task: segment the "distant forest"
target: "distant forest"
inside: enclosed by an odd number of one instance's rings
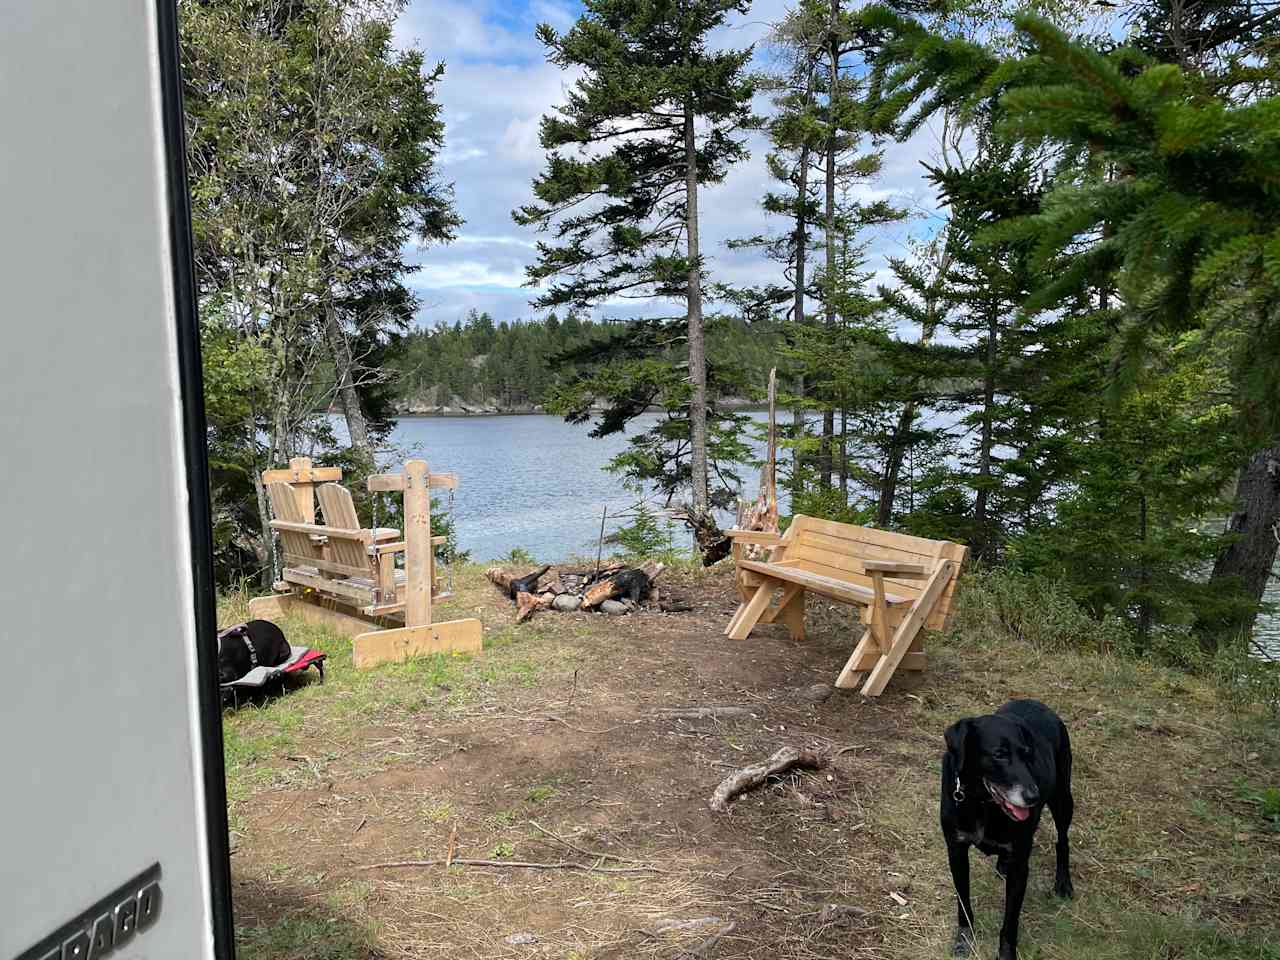
[[[589,365],[593,354],[607,352],[612,342],[624,336],[624,325],[550,313],[543,321],[495,321],[488,313],[473,310],[462,320],[428,329],[417,329],[396,340],[384,361],[392,372],[391,389],[396,409],[414,410],[462,404],[514,410],[542,407],[555,401],[558,388],[571,384]],[[750,324],[731,317],[708,317],[708,340],[715,362],[733,370],[740,386],[736,400],[752,400],[761,396],[781,339],[781,325],[757,322]],[[683,354],[680,344],[673,342],[671,355]]]

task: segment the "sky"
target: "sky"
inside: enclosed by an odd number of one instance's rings
[[[395,27],[397,44],[422,50],[429,67],[442,60],[446,69],[437,91],[447,129],[440,176],[454,185],[457,210],[465,221],[454,243],[414,249],[409,259],[421,268],[408,279],[421,301],[418,324],[428,326],[457,321],[473,308],[489,312],[496,321],[541,318],[528,302],[537,290],[525,286],[525,267],[534,261],[537,231],[514,224],[510,211],[532,199],[531,182],[546,160],[538,141],[539,119],[563,101],[571,79],[559,68],[546,62],[544,49],[533,36],[538,23],[547,22],[560,31],[569,28],[580,11],[580,4],[563,0],[413,0]],[[723,184],[703,188],[700,199],[702,247],[713,280],[741,284],[780,282],[779,268],[755,252],[727,250],[727,240],[783,227],[781,219],[764,217],[758,201],[768,187],[765,140],[758,134],[750,136],[751,157],[734,168]],[[916,212],[915,218],[905,225],[872,235],[868,268],[887,281],[886,257],[904,255],[908,235],[925,235],[936,220],[936,201],[919,165],[936,154],[935,132],[925,129],[911,143],[886,145],[883,176],[868,189]],[[786,0],[757,0],[750,14],[732,22],[714,39],[717,45],[739,47],[756,44],[756,67],[766,66],[768,26],[785,14]]]

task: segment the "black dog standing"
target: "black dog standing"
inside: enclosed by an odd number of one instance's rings
[[[1068,833],[1073,813],[1071,786],[1071,749],[1066,727],[1054,712],[1036,700],[1013,700],[992,715],[962,719],[945,730],[946,753],[943,759],[940,817],[958,901],[958,926],[952,954],[960,957],[972,951],[972,911],[970,899],[969,846],[975,846],[984,854],[997,856],[997,870],[1006,880],[1005,906],[997,960],[1016,960],[1019,917],[1027,886],[1031,847],[1045,805],[1051,810],[1057,830],[1055,894],[1068,898],[1073,895],[1068,848]]]

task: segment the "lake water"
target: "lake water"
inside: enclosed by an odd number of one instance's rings
[[[618,477],[603,470],[609,459],[627,448],[626,434],[597,439],[589,437],[590,424],[575,426],[553,416],[525,415],[513,416],[402,418],[390,438],[402,455],[422,457],[437,472],[457,472],[460,482],[454,498],[454,514],[459,547],[480,562],[501,557],[520,547],[541,562],[553,562],[571,555],[595,556],[603,511],[607,508],[612,518],[634,508],[638,497],[622,488]],[[633,422],[628,433],[642,432],[657,422],[661,414],[648,414]],[[750,496],[755,494],[757,470],[744,471]],[[606,534],[631,521],[620,517],[606,520]],[[680,525],[672,525],[678,544],[687,542]],[[754,413],[750,416],[764,422],[765,413]]]
[[[626,448],[626,436],[621,434],[601,439],[589,438],[590,425],[572,426],[556,416],[522,416],[402,418],[390,438],[399,449],[395,457],[416,456],[426,460],[436,472],[457,472],[460,480],[453,507],[459,546],[479,562],[499,558],[520,547],[541,562],[554,562],[572,555],[594,556],[603,510],[608,507],[607,534],[630,521],[618,516],[636,505],[637,496],[621,489],[618,478],[602,469],[611,458]],[[1254,633],[1280,657],[1280,615],[1261,619]],[[742,468],[747,498],[756,494],[758,470]],[[630,432],[642,431],[656,423],[660,414],[649,414],[635,420]],[[1267,598],[1280,606],[1280,582],[1273,580]],[[673,525],[676,543],[688,544],[682,526]],[[767,418],[763,411],[749,414],[760,424]],[[757,453],[763,455],[763,443],[754,444]]]

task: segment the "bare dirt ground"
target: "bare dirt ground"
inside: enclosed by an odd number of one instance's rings
[[[917,682],[896,680],[878,701],[841,691],[818,703],[805,698],[807,687],[832,681],[853,645],[853,612],[809,600],[810,641],[795,646],[781,627],[763,627],[739,644],[720,635],[735,605],[729,572],[668,571],[663,586],[695,607],[690,613],[620,616],[544,612],[517,628],[509,605],[471,568],[445,616],[480,615],[486,624],[486,651],[478,658],[441,657],[363,672],[351,668],[349,643],[316,628],[286,623],[289,638],[329,652],[329,679],[228,713],[225,722],[239,953],[250,960],[452,957],[888,958],[944,955],[954,909],[936,816],[942,729],[958,716],[989,711],[1011,696],[1037,696],[1058,709],[1071,730],[1076,752],[1075,902],[1051,897],[1053,824],[1041,826],[1024,919],[1023,957],[1273,957],[1280,924],[1280,834],[1260,814],[1255,789],[1277,784],[1280,755],[1266,727],[1218,702],[1214,688],[1192,678],[1118,659],[1052,654],[1000,639],[933,638],[929,671]],[[826,769],[790,775],[738,799],[728,814],[713,814],[706,801],[724,776],[787,745],[816,747],[835,757]],[[983,953],[994,954],[1003,889],[988,862],[974,853],[975,900]],[[658,707],[745,705],[751,714],[733,719],[675,720],[654,717]],[[503,866],[375,866],[448,857],[498,861]],[[524,868],[514,862],[573,863],[593,870]],[[222,621],[244,619],[242,605],[227,603]]]

